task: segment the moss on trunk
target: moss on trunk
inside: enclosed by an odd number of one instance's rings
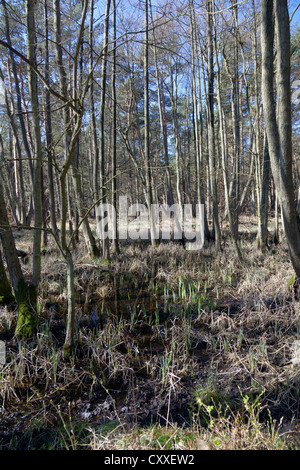
[[[37,326],[38,318],[36,309],[37,299],[37,291],[35,286],[28,286],[25,281],[21,279],[18,284],[17,288],[15,291],[16,298],[18,306],[18,320],[15,332],[16,335],[26,338],[32,336]]]

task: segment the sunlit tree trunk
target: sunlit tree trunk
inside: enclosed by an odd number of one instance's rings
[[[89,60],[89,70],[91,78],[90,88],[89,92],[90,108],[90,134],[92,153],[92,178],[93,198],[96,198],[98,177],[96,176],[99,168],[99,147],[98,143],[95,110],[94,87],[94,33],[93,29],[94,13],[94,0],[91,0],[90,8],[89,31],[89,41],[90,45]]]
[[[238,211],[240,172],[240,122],[239,99],[239,87],[238,54],[238,6],[235,0],[232,0],[232,5],[234,16],[234,67],[232,81],[232,111],[233,123],[234,145],[234,155],[233,178],[232,208],[233,228],[236,240],[238,236]]]
[[[53,169],[54,165],[53,142],[52,127],[51,110],[50,93],[47,88],[45,91],[45,136],[48,155],[47,154],[48,166],[48,185],[50,204],[50,225],[53,232],[56,233],[57,231],[56,215],[55,194],[54,184]],[[45,41],[45,77],[46,81],[49,81],[50,72],[49,57],[49,37],[48,14],[48,1],[44,0],[44,19]]]
[[[112,0],[113,20],[113,42],[112,77],[112,167],[111,171],[112,179],[112,200],[113,206],[117,211],[117,111],[116,80],[116,50],[117,46],[116,37],[117,39],[116,32],[117,25],[116,16],[116,4],[115,0]],[[116,219],[113,230],[114,230],[112,244],[113,251],[117,253],[119,252],[118,229],[118,219]]]
[[[39,110],[38,89],[37,76],[29,64],[28,69],[29,92],[30,94],[32,112],[34,144],[34,182],[33,189],[34,211],[34,221],[35,227],[34,231],[33,252],[33,265],[31,283],[32,290],[36,290],[35,297],[39,286],[41,271],[41,233],[43,221],[42,206],[42,147],[40,125]],[[27,38],[28,58],[31,64],[36,64],[35,48],[36,42],[35,19],[35,9],[33,1],[27,0]]]
[[[300,279],[300,236],[299,221],[296,212],[292,167],[292,128],[291,105],[290,62],[290,26],[287,0],[261,0],[261,7],[262,23],[261,34],[262,58],[262,92],[264,116],[269,149],[272,173],[281,208],[284,228],[287,240],[292,264],[295,271],[296,278]],[[276,78],[277,108],[277,117],[276,113],[276,105],[274,93],[274,22],[275,16],[275,25],[277,60]]]
[[[228,157],[227,132],[225,115],[222,103],[221,94],[220,87],[221,89],[221,73],[218,56],[217,49],[217,38],[215,33],[214,38],[216,57],[216,83],[217,97],[219,116],[219,128],[221,151],[221,157],[224,186],[225,205],[229,223],[230,231],[236,252],[239,258],[242,259],[242,254],[238,244],[238,234],[236,229],[235,220],[233,216],[232,209],[232,202],[230,198],[229,191],[229,183],[227,165]],[[214,0],[213,1],[213,12],[214,10]]]
[[[177,69],[178,65],[176,59],[174,64],[170,63],[170,96],[172,108],[172,117],[173,131],[175,143],[176,169],[176,185],[177,201],[179,205],[181,212],[183,209],[182,179],[182,151],[180,135],[178,121],[177,111],[178,103],[178,87],[177,83],[178,79],[178,73]]]
[[[196,182],[197,200],[198,204],[201,204],[202,200],[201,170],[201,139],[199,122],[198,117],[198,104],[196,84],[195,63],[195,52],[196,44],[195,37],[196,33],[194,15],[194,5],[193,0],[189,0],[190,31],[191,51],[191,65],[192,87],[192,97],[193,107],[195,148],[196,175]]]
[[[217,249],[221,249],[221,233],[219,221],[218,200],[218,196],[216,174],[216,154],[215,150],[214,119],[214,75],[213,58],[214,54],[213,47],[213,33],[212,10],[212,0],[207,0],[207,12],[208,34],[208,90],[207,103],[208,125],[208,141],[209,161],[210,183],[212,200],[213,210],[213,233]]]
[[[102,68],[101,87],[100,110],[100,136],[99,159],[99,169],[96,167],[96,195],[101,197],[101,204],[105,204],[107,201],[107,190],[105,186],[106,182],[106,172],[105,167],[106,163],[105,154],[105,118],[106,96],[107,69],[108,49],[109,19],[111,0],[106,0],[106,7],[104,25],[104,35],[102,53]],[[102,255],[104,259],[109,259],[109,240],[107,236],[102,242]],[[97,176],[99,172],[99,181]]]
[[[10,29],[7,11],[7,6],[5,0],[1,0],[4,12],[5,26],[5,34],[8,46],[9,46],[9,51],[12,71],[14,79],[14,83],[16,94],[16,98],[17,112],[21,129],[22,139],[29,165],[32,184],[34,178],[33,173],[32,152],[31,154],[30,145],[28,139],[24,117],[24,111],[22,107],[22,94],[20,84],[19,75],[18,77],[17,67],[13,51],[11,49],[12,45]]]
[[[158,104],[160,124],[161,134],[163,142],[163,147],[165,163],[166,172],[166,176],[167,196],[166,198],[168,206],[172,206],[174,203],[173,192],[171,182],[171,178],[169,164],[168,134],[166,121],[165,108],[165,100],[162,77],[160,77],[159,72],[157,53],[156,37],[155,32],[155,28],[153,28],[153,50],[155,70],[156,85],[157,89],[158,97]],[[153,17],[152,13],[151,2],[150,3],[150,9],[152,21],[153,21]]]
[[[144,9],[144,26],[145,30],[144,37],[144,64],[143,69],[144,77],[144,149],[145,171],[146,192],[148,211],[150,222],[150,238],[152,246],[155,246],[156,242],[154,232],[154,226],[152,218],[152,212],[153,196],[151,180],[150,153],[150,133],[149,110],[149,23],[148,0],[145,0]]]
[[[83,220],[82,226],[85,241],[87,248],[92,256],[99,256],[99,251],[97,245],[89,224],[88,218],[85,217],[87,209],[84,205],[82,188],[79,173],[76,167],[75,154],[71,150],[71,140],[76,134],[76,151],[80,132],[78,128],[74,135],[74,129],[72,132],[72,126],[70,110],[69,106],[64,106],[63,114],[64,118],[64,127],[65,125],[64,136],[65,160],[69,160],[69,157],[72,153],[73,157],[70,163],[70,172],[74,189],[75,198],[80,220]],[[60,12],[61,14],[60,0],[53,0],[54,20],[54,30],[56,57],[60,82],[61,95],[66,98],[68,97],[67,80],[63,59],[62,48],[61,23]],[[82,38],[78,36],[76,55],[73,61],[73,96],[76,101],[79,93],[77,76],[78,58]],[[87,6],[88,2],[86,1],[83,8],[82,17],[86,17]],[[78,34],[83,35],[82,27]],[[64,184],[68,185],[67,178]]]

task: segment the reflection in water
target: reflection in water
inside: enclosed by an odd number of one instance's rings
[[[184,280],[179,276],[177,285],[171,287],[163,282],[159,282],[157,275],[157,264],[152,264],[151,269],[151,276],[147,273],[139,279],[130,273],[119,275],[111,273],[105,275],[104,279],[89,282],[86,288],[86,292],[77,293],[76,304],[78,323],[94,328],[101,328],[108,323],[109,319],[126,320],[133,326],[142,322],[152,325],[164,325],[170,318],[194,315],[199,316],[204,309],[214,310],[216,306],[216,300],[206,285],[190,280]],[[48,305],[53,319],[66,319],[67,299],[63,296],[52,296]]]

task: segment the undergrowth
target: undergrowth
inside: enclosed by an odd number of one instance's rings
[[[179,244],[162,244],[155,248],[139,245],[123,246],[120,254],[115,254],[107,265],[78,252],[75,263],[77,301],[76,348],[68,361],[63,358],[62,347],[65,333],[66,299],[63,261],[44,253],[43,274],[38,305],[40,320],[37,333],[28,341],[19,341],[14,335],[17,313],[13,304],[0,310],[0,339],[6,343],[6,364],[0,367],[0,448],[97,449],[299,449],[299,423],[300,305],[290,288],[292,269],[284,243],[261,255],[250,237],[245,236],[242,243],[243,263],[237,260],[229,240],[224,240],[223,252],[217,253],[212,245],[199,252],[188,252]],[[23,268],[30,273],[30,263]]]

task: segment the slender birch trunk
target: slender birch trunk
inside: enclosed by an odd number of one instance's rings
[[[89,101],[90,99],[90,131],[92,151],[92,178],[93,198],[96,198],[97,190],[97,184],[98,178],[97,174],[99,166],[99,150],[97,134],[96,119],[95,115],[94,84],[94,51],[93,53],[94,45],[94,33],[93,29],[94,13],[94,0],[91,0],[90,9],[89,32],[90,53],[89,56],[89,71],[91,79],[90,84]]]
[[[65,160],[69,161],[70,154],[73,155],[70,165],[70,173],[74,189],[75,200],[77,207],[80,220],[83,220],[82,226],[84,238],[87,248],[92,256],[99,256],[99,251],[97,245],[89,224],[88,218],[85,217],[87,209],[84,205],[83,192],[79,172],[76,166],[75,155],[71,149],[72,145],[71,141],[76,137],[76,144],[75,149],[77,152],[78,146],[78,141],[80,134],[80,129],[76,127],[76,123],[72,126],[74,116],[70,112],[70,108],[65,106],[63,112],[65,130],[64,135],[64,142]],[[54,22],[55,47],[59,78],[60,80],[61,95],[66,98],[68,97],[67,82],[67,77],[63,61],[61,33],[60,0],[53,0]],[[73,59],[73,101],[78,104],[79,95],[78,80],[78,57],[82,40],[83,29],[82,22],[87,15],[88,0],[85,0],[82,13],[81,26],[78,35],[75,55]],[[66,180],[63,184],[69,184]],[[69,216],[71,221],[70,210],[69,210]]]
[[[40,126],[38,90],[37,76],[30,65],[28,68],[28,72],[29,90],[31,101],[33,124],[34,148],[34,184],[33,188],[34,210],[34,220],[35,226],[33,248],[33,269],[31,281],[32,287],[37,290],[39,285],[41,270],[41,231],[43,222],[42,205],[42,179],[42,147]],[[36,62],[35,50],[36,44],[35,17],[35,7],[33,1],[27,0],[27,36],[28,58],[31,64],[35,64]]]
[[[178,100],[177,69],[178,65],[176,61],[173,65],[170,62],[170,75],[171,81],[170,92],[170,96],[172,108],[172,117],[173,131],[175,143],[176,169],[176,185],[177,199],[180,209],[182,216],[183,210],[183,205],[182,182],[182,174],[181,176],[182,168],[182,152],[180,135],[179,130],[177,112]]]
[[[228,216],[230,231],[235,249],[239,259],[242,259],[242,254],[238,244],[238,234],[236,228],[235,220],[233,216],[231,202],[229,194],[229,182],[227,170],[228,153],[227,152],[227,133],[225,116],[223,107],[222,102],[220,89],[221,85],[221,79],[220,77],[221,73],[218,56],[217,49],[217,39],[215,33],[214,38],[214,43],[216,55],[216,85],[217,97],[219,116],[219,129],[221,145],[221,158],[223,175],[224,185],[224,191],[226,211]],[[214,10],[214,0],[213,1],[213,12]],[[213,18],[214,25],[215,27],[215,21]]]
[[[111,0],[106,0],[106,5],[104,25],[104,34],[102,54],[102,68],[101,87],[100,110],[100,136],[99,159],[99,168],[96,163],[96,195],[101,197],[101,204],[105,204],[107,200],[107,190],[105,186],[106,182],[105,159],[105,117],[106,95],[107,69],[108,47],[109,19]],[[102,255],[104,259],[109,259],[109,239],[105,237],[102,243]],[[98,181],[98,174],[99,172],[99,180]],[[99,187],[97,182],[99,182]]]
[[[50,225],[53,233],[57,233],[56,210],[54,182],[53,170],[54,166],[53,143],[51,109],[50,93],[47,88],[45,91],[45,136],[48,155],[47,157],[48,163],[47,169],[48,171],[48,184],[50,204]],[[45,41],[45,78],[48,83],[49,80],[50,73],[49,56],[49,39],[48,0],[44,0],[44,19]]]
[[[22,138],[23,143],[28,161],[30,170],[32,184],[34,179],[33,170],[32,154],[29,141],[25,123],[23,110],[22,105],[22,94],[21,90],[19,77],[17,71],[17,67],[13,51],[12,50],[12,44],[10,31],[10,27],[8,18],[6,0],[1,0],[2,5],[4,10],[5,28],[5,34],[8,46],[9,46],[9,51],[12,71],[14,79],[14,83],[16,92],[16,99],[17,111],[21,130]]]
[[[113,48],[112,71],[112,137],[112,166],[111,170],[112,182],[112,200],[113,206],[117,211],[117,115],[116,110],[117,112],[116,79],[116,51],[117,45],[116,38],[117,40],[116,31],[117,26],[116,9],[116,1],[112,0],[113,20]],[[116,220],[113,226],[113,234],[112,247],[113,251],[117,253],[119,252],[118,227],[118,217],[116,217]]]
[[[150,240],[152,246],[156,246],[154,223],[152,211],[153,198],[153,194],[151,180],[150,153],[150,134],[149,111],[149,10],[148,0],[145,0],[144,7],[144,26],[145,30],[144,39],[144,64],[143,68],[144,78],[144,148],[145,170],[146,193],[147,197],[147,202],[150,225]]]
[[[171,178],[169,164],[168,134],[166,122],[165,109],[165,100],[163,88],[163,79],[160,80],[158,64],[157,51],[155,28],[153,28],[153,50],[155,70],[155,75],[158,97],[158,104],[160,124],[160,128],[163,142],[163,146],[166,174],[167,196],[167,204],[171,207],[174,203],[173,192],[171,182]],[[150,3],[150,14],[153,23],[153,17],[152,13],[151,2]]]

